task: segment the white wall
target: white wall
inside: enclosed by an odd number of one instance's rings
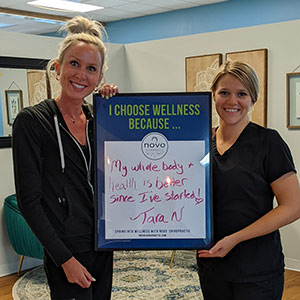
[[[224,54],[230,52],[266,48],[268,49],[268,127],[276,128],[290,146],[296,166],[300,171],[300,130],[287,130],[286,125],[286,73],[292,72],[300,63],[300,41],[299,37],[300,27],[300,21],[295,21],[224,31],[201,34],[125,45],[129,69],[130,79],[129,89],[135,92],[146,92],[185,91],[185,57],[218,53]],[[284,249],[286,257],[286,264],[288,268],[300,270],[300,220],[287,226],[281,230]]]
[[[6,230],[3,214],[3,202],[5,197],[11,194],[15,193],[13,174],[12,152],[10,148],[0,149],[0,199],[0,276],[16,272],[18,268],[19,256],[16,255],[9,241]],[[11,56],[49,59],[56,56],[58,47],[61,40],[60,38],[46,37],[39,36],[0,32],[1,47],[0,48],[0,56]],[[124,65],[125,61],[124,56],[124,50],[122,45],[110,44],[108,47],[108,66],[109,68],[105,75],[107,82],[112,82],[112,78],[123,90],[127,84],[127,76],[125,76]],[[41,260],[38,260],[25,257],[23,269],[28,268],[41,263]]]

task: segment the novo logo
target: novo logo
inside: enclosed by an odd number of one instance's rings
[[[143,139],[141,145],[141,149],[143,154],[148,158],[152,160],[156,160],[160,159],[165,156],[168,151],[168,142],[165,136],[159,133],[155,132],[146,135]]]

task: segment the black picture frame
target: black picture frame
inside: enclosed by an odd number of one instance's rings
[[[15,118],[20,111],[23,107],[23,95],[22,90],[6,90],[5,93],[6,101],[7,119],[7,123],[11,126],[12,126]]]

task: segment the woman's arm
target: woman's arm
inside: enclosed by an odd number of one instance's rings
[[[233,248],[239,243],[250,239],[268,234],[286,225],[291,223],[300,218],[300,190],[297,176],[293,171],[285,174],[270,184],[277,201],[278,206],[250,225],[243,229],[235,233],[225,237],[216,243],[216,245],[209,250],[202,250],[198,251],[198,257],[224,257]]]
[[[72,257],[72,253],[65,245],[59,237],[45,213],[42,205],[43,191],[43,183],[42,179],[43,169],[43,162],[42,147],[40,139],[40,134],[39,130],[40,126],[29,111],[22,111],[17,117],[13,126],[12,143],[14,170],[14,175],[18,205],[26,221],[34,233],[57,265],[60,265]]]

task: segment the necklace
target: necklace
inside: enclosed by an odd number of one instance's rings
[[[76,120],[70,115],[63,110],[62,106],[58,106],[63,115],[67,116],[72,122],[74,125],[76,122]],[[78,117],[81,115],[82,111],[81,109],[81,111]]]

